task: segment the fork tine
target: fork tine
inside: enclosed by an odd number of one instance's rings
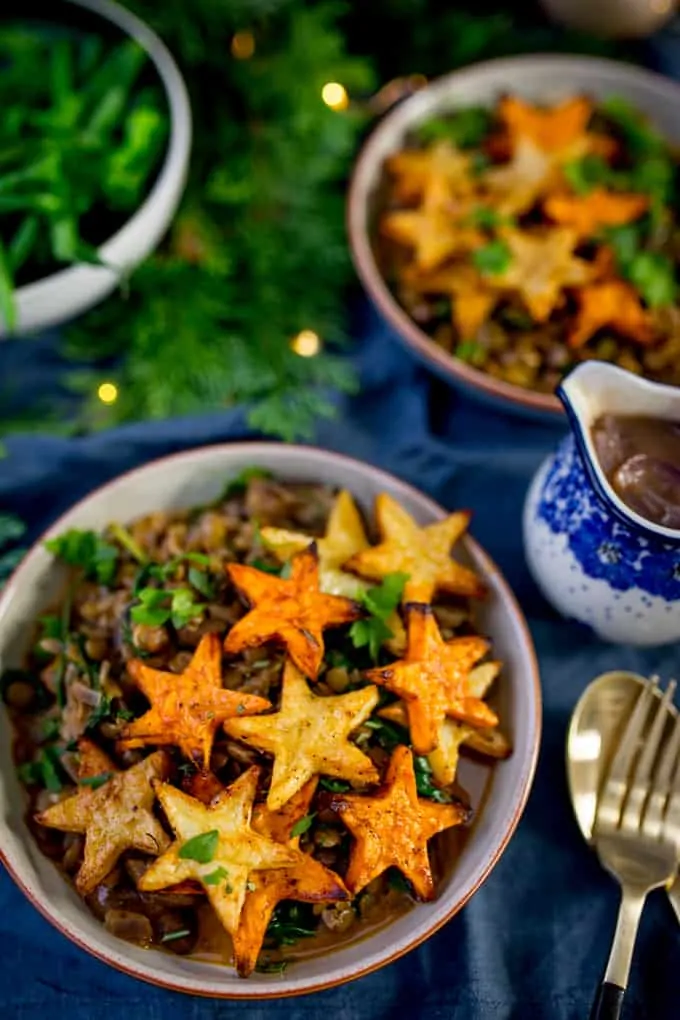
[[[676,681],[672,679],[656,709],[653,721],[648,732],[635,769],[622,818],[622,829],[635,833],[643,824],[645,833],[652,838],[658,838],[661,830],[662,809],[667,795],[667,783],[661,791],[657,781],[652,780],[652,769],[658,756],[676,687]],[[643,818],[643,809],[649,793],[649,800]]]
[[[628,777],[634,756],[647,719],[658,681],[658,677],[652,677],[640,692],[612,761],[598,801],[595,822],[595,828],[602,826],[618,828],[628,785]]]
[[[675,842],[680,856],[680,714],[676,720],[674,729],[665,751],[660,769],[663,773],[666,788],[670,791],[663,823],[663,836]]]

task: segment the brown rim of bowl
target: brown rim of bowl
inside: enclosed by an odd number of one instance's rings
[[[494,577],[504,602],[519,624],[524,636],[531,663],[531,680],[536,711],[535,735],[525,770],[524,782],[516,809],[489,861],[472,888],[450,908],[446,915],[421,935],[386,957],[360,967],[355,972],[336,979],[315,982],[302,989],[286,989],[285,985],[274,985],[271,991],[264,991],[202,990],[150,974],[131,964],[114,961],[106,954],[88,944],[82,936],[63,925],[51,909],[35,896],[9,863],[1,846],[0,861],[14,882],[39,913],[64,936],[91,956],[125,974],[161,988],[210,999],[251,1000],[295,997],[330,989],[368,975],[392,963],[423,943],[452,919],[485,882],[505,850],[523,814],[534,781],[542,730],[542,700],[539,667],[532,636],[521,608],[505,577],[495,563],[474,539],[465,534],[463,541],[481,563],[485,572]],[[220,449],[271,454],[282,448],[302,453],[311,452],[349,465],[370,466],[376,476],[427,502],[429,508],[439,515],[447,513],[441,506],[413,486],[391,474],[355,458],[319,447],[255,441],[207,444],[151,460],[140,466],[121,473],[76,502],[43,532],[7,581],[6,587],[20,580],[24,562],[39,548],[52,531],[57,531],[64,517],[127,478],[142,473],[152,465],[181,459],[201,451]]]
[[[370,177],[375,143],[388,131],[394,113],[419,97],[431,87],[455,82],[472,71],[481,71],[487,68],[507,68],[509,73],[526,63],[547,60],[564,62],[575,61],[601,67],[624,67],[636,76],[640,75],[649,81],[656,81],[666,89],[673,84],[671,80],[642,68],[630,67],[618,61],[574,54],[532,54],[482,61],[439,76],[388,112],[362,145],[351,173],[346,205],[346,225],[352,258],[357,273],[368,294],[384,318],[406,344],[439,373],[494,398],[531,412],[549,415],[554,419],[565,412],[556,395],[538,392],[499,380],[446,352],[426,333],[421,329],[399,304],[388,287],[378,267],[370,241],[368,227],[358,192],[366,177]]]

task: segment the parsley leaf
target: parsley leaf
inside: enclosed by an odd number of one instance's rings
[[[64,785],[62,781],[63,771],[60,762],[60,752],[55,745],[43,747],[34,760],[17,767],[17,773],[23,784],[40,786],[54,793],[60,792]]]
[[[113,776],[114,772],[105,772],[100,774],[79,779],[79,786],[89,787],[95,790],[106,784]]]
[[[224,867],[218,866],[215,870],[208,874],[202,876],[202,882],[208,885],[213,886],[218,885],[229,878],[229,873]]]
[[[179,629],[202,614],[204,610],[204,603],[195,601],[193,592],[187,588],[179,588],[168,590],[146,587],[135,592],[139,603],[131,607],[130,616],[133,623],[156,627],[161,626],[171,621],[175,628]]]
[[[321,776],[319,780],[319,786],[325,790],[334,793],[344,793],[350,791],[352,788],[350,783],[346,781],[323,776]]]
[[[455,347],[454,355],[461,360],[474,364],[482,364],[486,357],[486,352],[484,347],[480,344],[474,341],[468,340],[460,343]]]
[[[214,598],[215,594],[215,590],[214,585],[210,577],[206,571],[201,570],[193,566],[189,568],[187,577],[190,584],[201,594],[208,598]]]
[[[359,600],[370,615],[365,619],[357,620],[350,629],[349,635],[355,648],[368,647],[372,658],[377,660],[382,643],[392,636],[392,631],[386,622],[398,607],[408,575],[401,573],[395,573],[386,576],[380,585],[372,587],[360,595]]]
[[[181,939],[191,934],[189,929],[184,928],[165,933],[160,940],[161,943],[166,943]]]
[[[254,465],[245,468],[230,480],[226,485],[220,497],[221,502],[242,494],[246,491],[251,480],[256,479],[267,479],[272,477],[272,472]]]
[[[112,698],[102,694],[101,698],[88,720],[86,726],[86,730],[90,731],[94,729],[101,723],[108,720],[112,713]]]
[[[191,838],[182,845],[178,852],[178,858],[192,860],[203,864],[210,863],[213,859],[218,846],[219,838],[219,831],[215,829],[197,835]]]
[[[478,147],[490,133],[493,123],[493,114],[488,108],[481,106],[470,106],[455,112],[448,116],[430,119],[417,129],[417,138],[424,144],[428,144],[442,140],[448,140],[462,149]]]
[[[375,737],[378,742],[383,749],[390,751],[394,750],[398,745],[408,745],[408,734],[406,729],[400,725],[384,719],[380,717],[374,717],[367,720],[364,724],[366,727],[374,731]]]
[[[564,175],[574,192],[579,195],[585,195],[596,187],[611,184],[613,172],[602,156],[590,153],[581,158],[566,163],[563,168]]]
[[[312,813],[301,818],[295,823],[291,829],[291,837],[301,836],[308,831],[313,823],[315,817],[315,813]]]
[[[643,298],[650,307],[658,307],[672,305],[675,300],[677,289],[673,263],[668,257],[658,252],[641,251],[634,256],[627,268],[626,274],[628,278],[637,288]]]
[[[86,578],[97,581],[103,585],[110,585],[115,577],[119,555],[117,547],[105,541],[93,531],[85,531],[72,529],[57,537],[46,541],[45,546],[52,554],[67,564],[82,569]]]
[[[440,803],[451,803],[453,798],[445,791],[436,786],[432,780],[432,769],[427,758],[420,756],[414,756],[414,770],[416,782],[416,786],[419,796],[425,797]]]
[[[475,250],[472,256],[473,263],[480,272],[493,275],[500,274],[506,270],[512,259],[511,252],[508,246],[501,239],[494,239],[487,244]]]
[[[600,111],[606,115],[621,131],[625,139],[627,146],[632,154],[637,157],[646,157],[667,149],[667,143],[660,133],[654,129],[643,114],[622,97],[616,96],[610,96],[599,104]]]
[[[477,226],[483,229],[489,229],[509,222],[509,218],[490,206],[477,205],[465,219],[473,226]]]

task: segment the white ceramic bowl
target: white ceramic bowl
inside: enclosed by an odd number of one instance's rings
[[[373,235],[385,159],[403,146],[404,139],[416,126],[432,118],[472,104],[493,107],[502,95],[509,92],[529,101],[550,104],[579,93],[601,100],[617,94],[649,117],[652,123],[674,144],[680,143],[680,87],[677,82],[644,69],[611,60],[583,56],[527,55],[488,61],[458,70],[437,79],[394,107],[367,138],[356,161],[347,198],[347,227],[355,268],[368,295],[397,338],[417,357],[448,382],[507,411],[514,411],[529,417],[539,416],[558,425],[564,410],[556,396],[527,389],[496,378],[443,350],[401,307],[385,281],[374,254]]]
[[[35,844],[24,823],[25,798],[12,767],[10,727],[6,713],[0,712],[0,854],[9,872],[34,905],[54,926],[91,954],[129,974],[171,989],[217,997],[278,997],[327,988],[377,969],[420,943],[453,916],[484,881],[503,852],[519,820],[531,786],[539,744],[541,718],[538,668],[530,635],[520,608],[498,569],[472,539],[464,540],[463,556],[488,583],[490,594],[482,618],[483,630],[493,638],[495,654],[506,664],[498,683],[497,708],[514,745],[512,757],[489,768],[467,760],[462,763],[460,778],[476,805],[485,797],[461,854],[435,902],[418,905],[402,917],[361,940],[345,943],[334,952],[295,963],[282,975],[255,974],[247,980],[237,978],[233,969],[132,946],[109,935]],[[423,524],[442,518],[445,512],[420,492],[369,465],[323,450],[275,444],[249,443],[213,446],[168,457],[124,475],[93,493],[61,518],[44,537],[54,536],[69,528],[101,528],[113,519],[123,522],[155,510],[191,506],[215,499],[229,477],[250,464],[268,468],[282,479],[329,483],[350,489],[362,507],[370,511],[376,494],[388,491]],[[10,580],[0,601],[0,670],[20,664],[31,635],[30,623],[59,592],[64,573],[40,543],[33,547]]]
[[[107,297],[125,277],[153,251],[167,230],[181,199],[188,171],[192,130],[191,111],[185,83],[171,54],[157,35],[142,21],[122,6],[109,0],[66,0],[70,3],[90,11],[116,26],[133,39],[146,51],[158,74],[164,88],[168,105],[170,126],[166,156],[153,187],[140,207],[116,233],[98,249],[103,265],[77,264],[17,289],[15,296],[17,307],[17,333],[22,334],[47,329],[83,313]],[[0,338],[7,335],[4,319],[0,318]]]

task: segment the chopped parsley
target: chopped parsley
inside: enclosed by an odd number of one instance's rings
[[[467,220],[471,225],[479,227],[483,229],[491,229],[509,221],[508,217],[504,216],[497,210],[489,206],[478,205],[468,215]]]
[[[424,144],[430,144],[437,141],[446,140],[463,149],[478,147],[490,133],[493,125],[493,114],[488,108],[481,106],[470,106],[455,112],[448,116],[434,118],[426,122],[418,128],[417,133],[418,140]]]
[[[346,781],[325,776],[321,776],[319,780],[319,787],[329,792],[336,793],[342,793],[349,792],[352,788],[350,783]]]
[[[451,795],[434,784],[432,778],[432,769],[426,757],[418,756],[414,756],[414,770],[416,782],[416,786],[419,796],[425,797],[440,803],[451,803],[453,799]]]
[[[95,790],[106,784],[113,776],[114,772],[105,772],[100,774],[79,779],[79,785],[82,786],[89,787]]]
[[[34,785],[42,787],[53,793],[57,793],[61,791],[64,785],[64,775],[60,760],[60,751],[55,745],[49,745],[42,748],[35,759],[18,767],[17,773],[21,781],[27,785]]]
[[[251,466],[245,468],[230,480],[227,483],[220,498],[220,502],[243,494],[247,489],[250,482],[255,479],[267,479],[272,477],[272,473],[265,469],[255,466]]]
[[[315,817],[315,813],[313,813],[303,817],[296,822],[291,829],[291,837],[297,837],[302,835],[308,831],[313,823]]]
[[[116,546],[106,541],[93,531],[71,529],[57,537],[46,541],[45,546],[53,555],[67,564],[81,569],[87,579],[96,581],[103,585],[110,585],[114,580],[118,563],[119,552]]]
[[[192,934],[189,929],[184,928],[169,932],[163,935],[160,940],[161,943],[166,943],[178,940]]]
[[[86,730],[90,731],[94,729],[103,722],[111,719],[113,711],[112,699],[108,696],[102,694],[98,703],[89,717],[86,726]]]
[[[382,748],[388,751],[393,751],[398,745],[408,745],[408,734],[406,728],[396,723],[384,719],[378,716],[376,716],[367,720],[364,724],[366,728],[373,730],[375,738]]]
[[[501,239],[494,239],[473,252],[472,259],[475,266],[480,272],[490,275],[497,275],[503,273],[511,263],[512,257],[509,247]]]
[[[673,264],[669,257],[658,252],[643,249],[643,238],[640,226],[630,224],[624,226],[609,228],[606,232],[606,238],[613,250],[619,270],[623,276],[635,286],[649,307],[659,307],[673,304],[677,294],[677,286]]]
[[[408,575],[403,573],[393,573],[385,577],[380,585],[372,587],[359,596],[359,600],[368,612],[368,617],[354,622],[349,632],[350,637],[355,648],[367,647],[374,661],[377,661],[382,643],[393,635],[387,622],[399,606]]]
[[[156,627],[171,622],[175,629],[179,629],[201,616],[205,608],[205,603],[196,601],[193,592],[188,588],[178,588],[166,590],[146,586],[135,593],[139,602],[131,607],[130,616],[133,623]]]
[[[467,340],[458,344],[454,351],[455,357],[471,364],[482,364],[486,356],[485,348],[480,344],[471,340]]]
[[[197,835],[191,838],[182,845],[178,852],[179,859],[193,860],[199,863],[204,864],[210,863],[213,859],[218,846],[219,838],[219,833],[217,828]]]
[[[223,866],[218,866],[215,870],[208,874],[202,876],[202,882],[211,886],[215,886],[227,881],[229,877],[228,871]]]
[[[294,945],[299,939],[313,936],[317,930],[318,921],[309,907],[297,902],[284,901],[278,905],[273,914],[266,931],[266,938],[280,946]]]

